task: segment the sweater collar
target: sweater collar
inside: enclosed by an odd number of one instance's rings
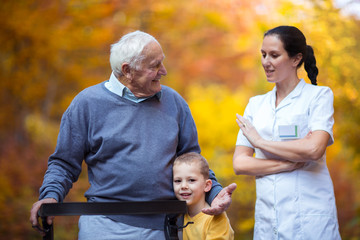
[[[157,92],[157,93],[152,96],[142,98],[138,98],[124,85],[117,79],[113,72],[112,72],[108,82],[106,83],[106,87],[112,92],[120,96],[121,97],[125,98],[134,102],[140,102],[145,100],[154,96],[160,101],[162,96],[162,91]]]

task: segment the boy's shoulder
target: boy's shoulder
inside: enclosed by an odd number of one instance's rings
[[[202,222],[203,223],[209,223],[213,221],[215,222],[228,221],[229,221],[226,212],[224,212],[218,215],[209,215],[202,212],[199,213],[193,217],[191,217],[187,214],[186,213],[184,219],[185,219],[185,223],[187,223],[186,221],[193,221],[194,223],[194,224]]]
[[[193,236],[187,239],[201,239],[205,239],[197,235],[203,235],[207,237],[214,237],[211,239],[223,239],[230,240],[234,239],[234,232],[231,226],[230,221],[227,216],[226,211],[218,215],[208,215],[201,212],[192,218],[184,216],[184,224],[186,224],[190,221],[194,222],[193,224],[189,224],[185,229],[187,236]]]

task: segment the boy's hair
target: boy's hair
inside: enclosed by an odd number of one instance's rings
[[[174,163],[174,167],[176,164],[183,163],[190,164],[194,163],[198,163],[200,166],[200,172],[204,177],[205,179],[209,179],[209,167],[208,163],[204,157],[200,154],[195,152],[190,152],[181,155],[175,159]]]

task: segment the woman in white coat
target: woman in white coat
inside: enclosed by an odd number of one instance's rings
[[[240,128],[233,159],[234,172],[238,175],[256,175],[256,194],[254,239],[322,240],[334,240],[341,239],[339,232],[333,185],[326,164],[326,147],[333,143],[333,94],[330,88],[317,85],[316,79],[318,71],[313,50],[306,42],[305,37],[298,28],[290,26],[280,26],[265,32],[261,50],[262,58],[262,63],[268,82],[275,83],[274,89],[266,94],[253,97],[250,99],[243,116],[237,115],[237,122]],[[312,84],[305,83],[303,79],[298,78],[297,71],[303,63],[309,78]]]

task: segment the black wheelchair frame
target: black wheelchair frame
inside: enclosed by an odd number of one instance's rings
[[[54,240],[54,234],[53,225],[48,225],[46,220],[48,216],[66,216],[89,215],[111,215],[134,214],[166,214],[164,222],[164,232],[166,240],[179,240],[178,231],[187,226],[178,226],[177,223],[179,217],[186,213],[187,209],[185,201],[171,200],[166,200],[162,201],[141,201],[137,202],[135,201],[113,202],[76,202],[54,203],[43,204],[38,213],[42,220],[42,228],[39,229],[45,233],[42,240]]]

